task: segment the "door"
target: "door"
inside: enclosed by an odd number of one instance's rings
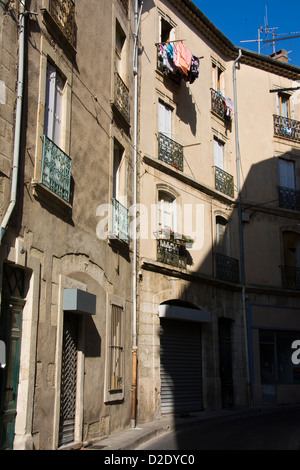
[[[21,336],[22,314],[22,310],[25,303],[21,300],[11,299],[9,300],[2,300],[2,304],[0,322],[0,339],[6,344],[6,367],[0,369],[0,450],[13,450],[15,424],[19,374]]]
[[[201,341],[201,327],[199,323],[162,319],[161,317],[160,342],[160,364],[161,386],[161,413],[188,413],[202,410],[202,364]]]
[[[276,365],[275,344],[275,340],[274,333],[266,331],[267,332],[260,332],[260,358],[261,378],[261,382],[263,399],[263,403],[267,405],[270,404],[277,404],[277,386]]]
[[[219,319],[218,323],[219,329],[219,352],[220,372],[221,386],[222,406],[225,408],[229,408],[233,406],[233,389],[232,366],[232,354],[231,331],[231,325],[232,321],[227,319]]]
[[[65,445],[74,441],[75,435],[76,402],[77,382],[77,370],[78,348],[79,315],[65,312],[64,315],[63,338],[62,360],[61,381],[60,423],[59,436],[59,446]]]

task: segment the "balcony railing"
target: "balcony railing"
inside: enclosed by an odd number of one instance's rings
[[[174,141],[165,135],[159,132],[158,137],[158,151],[159,159],[164,162],[181,171],[183,171],[183,146]]]
[[[42,160],[41,183],[58,196],[68,202],[70,201],[71,166],[71,158],[65,153],[45,135],[43,135],[43,155]]]
[[[285,117],[280,116],[278,115],[274,115],[274,134],[285,138],[293,140],[300,141],[300,121],[296,121],[296,120]]]
[[[129,124],[130,120],[130,116],[129,95],[129,90],[117,72],[115,72],[115,86],[114,103],[117,108],[122,115],[126,120]]]
[[[164,263],[177,267],[186,268],[187,262],[187,255],[186,246],[184,242],[180,240],[172,239],[157,239],[157,260]]]
[[[298,190],[293,189],[284,187],[278,187],[279,199],[279,206],[283,208],[300,211],[300,191]]]
[[[282,283],[282,287],[285,289],[292,289],[299,290],[300,288],[300,268],[291,266],[281,266]]]
[[[222,94],[219,92],[211,88],[211,108],[213,112],[214,112],[219,116],[224,119],[225,115],[225,100]]]
[[[239,261],[236,259],[227,256],[220,253],[214,253],[215,258],[216,278],[225,281],[235,283],[239,283]]]
[[[123,206],[119,201],[113,198],[112,203],[113,203],[112,226],[112,232],[114,236],[120,240],[124,241],[125,243],[129,244],[129,213],[128,209]]]
[[[50,0],[49,6],[50,8],[50,14],[63,33],[67,38],[72,45],[74,44],[75,17],[75,5],[73,0]]]
[[[234,196],[234,180],[233,176],[221,169],[217,167],[215,167],[215,188],[219,191],[233,198]]]

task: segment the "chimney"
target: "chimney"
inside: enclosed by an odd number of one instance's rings
[[[282,49],[270,55],[270,57],[276,60],[282,61],[283,62],[288,63],[288,55],[286,50]]]

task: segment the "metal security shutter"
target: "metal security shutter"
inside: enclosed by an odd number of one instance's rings
[[[177,413],[199,411],[202,409],[202,370],[201,347],[201,329],[200,324],[193,322],[187,322],[172,320],[168,320],[161,318],[160,339],[161,401],[161,413]]]

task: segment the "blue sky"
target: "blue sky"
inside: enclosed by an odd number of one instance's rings
[[[265,28],[268,26],[269,32],[262,31],[260,38],[264,40],[269,40],[273,37],[270,28],[274,28],[275,39],[286,36],[290,37],[290,33],[296,33],[300,35],[300,0],[289,0],[287,4],[278,0],[253,0],[249,1],[239,0],[217,0],[213,2],[212,0],[193,0],[194,4],[212,21],[219,30],[229,38],[234,45],[258,52],[258,42],[240,42],[243,41],[254,40],[258,39],[258,31],[260,27]],[[297,38],[278,41],[274,42],[276,50],[284,49],[288,51],[289,63],[300,67],[300,37]],[[260,42],[260,53],[268,55],[273,53],[273,47],[272,43],[264,43]]]

